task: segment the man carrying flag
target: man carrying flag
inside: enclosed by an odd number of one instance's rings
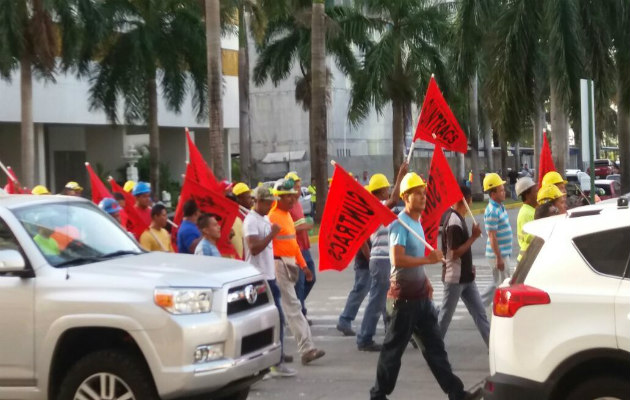
[[[403,225],[406,225],[421,237],[425,236],[419,220],[426,205],[426,184],[416,173],[407,173],[403,179],[401,185],[401,193],[406,209],[399,214],[399,221],[395,221],[390,228],[390,256],[393,268],[390,288],[387,301],[387,310],[391,319],[382,347],[377,366],[376,382],[370,393],[371,400],[384,400],[394,390],[401,364],[401,358],[412,336],[425,347],[424,355],[431,370],[441,387],[451,400],[478,399],[481,393],[480,389],[473,394],[464,391],[463,383],[452,371],[437,322],[437,316],[431,299],[433,290],[423,268],[426,264],[434,264],[443,258],[442,252],[437,249],[425,256],[425,245]]]

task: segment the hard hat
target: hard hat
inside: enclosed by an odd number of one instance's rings
[[[135,183],[133,180],[130,180],[126,181],[123,187],[123,189],[124,191],[129,193],[132,192],[132,191],[136,185],[136,181]]]
[[[83,191],[83,189],[78,183],[74,181],[69,181],[65,186],[66,189],[68,189],[76,191]]]
[[[120,206],[116,200],[112,198],[105,198],[103,199],[102,199],[98,206],[98,207],[104,211],[109,214],[113,214],[117,213],[121,211],[121,207]]]
[[[292,171],[292,172],[287,173],[284,179],[291,179],[295,182],[301,181],[301,179],[297,174],[297,173]]]
[[[134,196],[138,196],[144,194],[150,193],[151,192],[151,188],[149,183],[140,181],[134,186],[132,193]]]
[[[275,183],[274,188],[273,194],[277,196],[281,195],[294,194],[298,194],[294,187],[294,181],[291,179],[280,179]]]
[[[332,178],[328,178],[328,185],[330,186],[332,183]]]
[[[239,182],[232,188],[232,193],[236,196],[249,192],[251,192],[251,190],[245,183]]]
[[[372,175],[370,179],[367,187],[368,191],[373,192],[383,188],[387,188],[391,186],[388,180],[384,174],[377,173],[377,174]]]
[[[495,188],[504,185],[506,182],[502,180],[500,176],[496,173],[488,173],[484,178],[483,182],[483,186],[484,192]]]
[[[561,175],[557,172],[555,171],[548,171],[544,176],[542,182],[542,186],[560,184],[564,183],[565,184],[569,182],[565,180],[564,180]]]
[[[541,187],[542,188],[538,191],[537,200],[538,204],[543,204],[561,197],[567,194],[562,193],[558,187],[554,184],[549,184]]]
[[[519,196],[530,188],[536,185],[536,183],[531,177],[527,176],[521,178],[517,180],[515,187],[516,192],[517,196]]]
[[[404,193],[416,187],[425,187],[426,184],[419,175],[413,172],[411,172],[406,174],[402,180],[400,188],[400,196],[402,197]]]
[[[41,185],[37,185],[32,189],[31,193],[35,195],[49,195],[50,193],[48,189],[45,186]]]

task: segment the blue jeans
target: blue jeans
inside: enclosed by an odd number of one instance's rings
[[[370,259],[369,268],[371,279],[371,283],[368,303],[365,309],[360,331],[357,335],[357,346],[363,346],[372,344],[379,318],[383,316],[384,323],[387,323],[387,316],[385,310],[387,295],[390,285],[390,274],[391,264],[388,258]]]
[[[283,347],[284,337],[284,325],[285,321],[284,318],[284,314],[281,305],[281,293],[279,287],[278,287],[275,279],[273,280],[269,280],[267,281],[269,285],[275,304],[278,310],[280,322],[280,331],[279,331],[281,346],[281,354],[284,355]]]
[[[295,285],[295,289],[297,297],[300,301],[302,308],[302,312],[305,316],[307,314],[307,310],[305,307],[305,301],[313,287],[316,281],[316,276],[315,265],[313,260],[309,249],[302,249],[301,252],[307,264],[307,266],[311,272],[313,276],[313,281],[307,282],[304,273],[300,268],[298,280]]]
[[[438,322],[442,338],[446,337],[445,336],[458,303],[459,298],[461,298],[468,310],[471,316],[486,345],[489,346],[489,332],[490,326],[480,294],[474,281],[471,282],[462,284],[452,283],[444,283],[444,289],[442,303],[439,313]]]
[[[437,322],[437,315],[431,300],[427,299],[410,300],[394,299],[387,299],[387,310],[391,318],[377,365],[377,372],[375,385],[370,391],[370,400],[383,400],[394,390],[401,364],[401,358],[412,336],[417,343],[423,343],[423,355],[435,378],[450,400],[462,400],[465,395],[463,383],[452,371],[439,330]]]
[[[354,285],[349,294],[343,311],[339,317],[338,324],[341,328],[351,328],[351,322],[355,319],[361,304],[369,291],[371,284],[371,278],[369,269],[359,269],[355,267],[355,274]]]

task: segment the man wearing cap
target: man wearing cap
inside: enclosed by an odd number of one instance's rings
[[[99,208],[111,216],[120,224],[121,222],[120,213],[122,210],[120,206],[117,201],[113,198],[103,198],[98,205]]]
[[[536,184],[531,177],[527,176],[519,179],[516,183],[516,192],[523,202],[523,206],[520,208],[517,219],[517,237],[520,250],[516,261],[521,261],[522,256],[528,247],[534,236],[524,233],[523,228],[525,224],[534,220],[535,209],[537,205],[537,199],[538,189]]]
[[[65,186],[61,193],[63,195],[80,197],[82,193],[83,189],[78,183],[74,181],[69,181]]]
[[[565,214],[567,210],[566,203],[566,194],[561,192],[559,188],[555,185],[546,185],[539,189],[537,197],[538,206],[533,219],[538,219],[554,215]]]
[[[390,285],[390,275],[391,271],[389,233],[387,227],[382,225],[371,236],[372,247],[370,251],[369,266],[371,281],[368,302],[365,309],[360,331],[357,336],[357,347],[359,351],[369,351],[373,352],[380,351],[381,345],[374,342],[373,338],[375,334],[378,321],[381,315],[386,326],[388,321],[385,310],[387,295]],[[368,190],[389,208],[394,208],[400,198],[400,185],[403,178],[408,171],[408,164],[404,161],[400,167],[393,190],[390,190],[390,184],[385,175],[381,174],[376,174],[371,177],[368,186]],[[399,213],[403,209],[395,209],[394,213]]]
[[[134,187],[132,191],[133,196],[136,198],[136,202],[135,207],[143,221],[147,226],[151,225],[152,221],[151,212],[152,201],[150,196],[151,192],[150,184],[146,182],[140,181]]]
[[[290,213],[297,199],[294,181],[290,179],[281,179],[274,185],[274,194],[280,197],[276,207],[269,212],[269,219],[271,223],[280,226],[280,230],[273,240],[273,251],[276,277],[278,286],[280,288],[282,308],[288,324],[298,343],[298,350],[301,354],[302,364],[307,364],[325,355],[324,351],[318,349],[314,346],[309,325],[301,309],[301,304],[296,294],[295,285],[298,279],[300,270],[304,272],[306,281],[311,281],[313,277],[300,250],[296,237],[296,229]]]
[[[242,259],[244,254],[243,250],[244,246],[243,241],[243,215],[246,210],[250,210],[253,204],[253,200],[251,195],[252,191],[247,184],[240,182],[233,186],[232,193],[235,197],[237,203],[241,206],[241,210],[234,222],[232,228],[233,235],[231,238],[231,242],[235,249],[239,258]]]
[[[306,317],[307,311],[305,305],[305,301],[312,289],[316,281],[316,274],[314,262],[310,252],[310,239],[307,231],[313,228],[313,224],[305,218],[302,206],[299,201],[301,193],[301,178],[294,172],[290,172],[285,176],[285,180],[292,180],[294,183],[294,189],[296,192],[296,199],[295,203],[290,211],[291,216],[294,222],[296,232],[296,236],[299,247],[303,257],[312,276],[312,280],[306,281],[304,273],[302,271],[295,286],[296,293],[301,304],[302,312]],[[307,319],[310,325],[311,321]]]
[[[399,215],[399,220],[392,224],[389,231],[389,239],[392,269],[391,285],[387,297],[387,310],[391,318],[378,360],[375,384],[370,391],[370,399],[375,400],[385,400],[394,390],[401,364],[401,358],[412,335],[417,343],[422,343],[425,349],[423,354],[434,376],[442,389],[451,400],[457,400],[478,398],[480,393],[471,394],[464,391],[463,383],[452,371],[437,322],[437,315],[431,299],[432,289],[423,267],[429,264],[434,264],[443,258],[442,252],[437,249],[425,256],[425,245],[407,229],[413,230],[419,237],[424,237],[424,232],[419,219],[426,205],[426,184],[416,173],[407,173],[402,180],[400,190],[406,207]]]
[[[493,300],[495,290],[498,285],[510,276],[510,259],[512,252],[512,229],[510,225],[508,213],[503,204],[506,198],[505,183],[497,173],[488,173],[483,180],[483,187],[485,192],[488,192],[490,198],[484,214],[484,222],[487,234],[488,235],[485,254],[493,273],[493,280],[481,296],[485,306],[489,305]]]
[[[37,185],[32,189],[31,194],[36,195],[49,195],[51,194],[49,190],[44,186],[42,185]]]
[[[558,172],[554,171],[549,171],[543,177],[541,186],[554,185],[558,187],[562,193],[566,193],[566,184],[568,183]]]
[[[281,304],[281,293],[276,280],[272,241],[280,233],[280,226],[276,224],[271,224],[267,216],[274,202],[278,200],[271,192],[270,188],[266,186],[259,186],[253,192],[255,203],[254,207],[243,220],[243,233],[245,241],[244,252],[246,261],[258,269],[268,282],[280,317],[280,338],[282,349],[284,349],[284,316]],[[282,362],[271,368],[270,376],[294,376],[296,371],[285,366]],[[282,353],[284,358],[284,350]]]

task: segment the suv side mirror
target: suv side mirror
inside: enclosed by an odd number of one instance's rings
[[[9,272],[20,272],[25,270],[26,264],[24,259],[19,251],[11,249],[5,250],[0,250],[0,273]]]

